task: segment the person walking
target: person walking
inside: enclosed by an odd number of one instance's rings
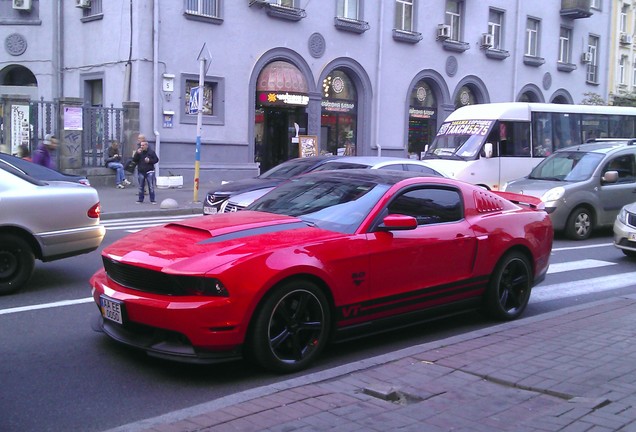
[[[58,146],[58,142],[57,138],[53,135],[47,134],[44,139],[37,147],[32,156],[32,162],[46,167],[51,169],[55,169],[51,156],[51,152],[55,150]]]
[[[145,195],[144,191],[146,182],[148,185],[148,191],[151,204],[156,204],[155,197],[155,169],[154,165],[159,162],[159,160],[156,154],[148,145],[147,141],[143,140],[133,157],[133,161],[136,163],[138,175],[139,190],[137,203],[143,203]]]
[[[126,186],[131,184],[125,177],[125,173],[123,164],[121,162],[121,158],[119,146],[119,141],[112,141],[111,144],[107,150],[107,156],[105,160],[106,166],[116,172],[116,187],[122,189]]]

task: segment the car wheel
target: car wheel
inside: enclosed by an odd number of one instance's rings
[[[0,294],[8,294],[16,291],[22,287],[29,279],[33,272],[35,261],[34,255],[28,243],[20,237],[10,234],[0,234]]]
[[[251,356],[262,366],[273,371],[287,373],[302,370],[315,360],[327,343],[331,321],[329,305],[322,291],[313,283],[301,280],[288,283],[275,288],[262,304],[255,315],[252,333],[249,337],[249,347]]]
[[[636,251],[621,249],[621,250],[625,256],[632,258],[636,258]]]
[[[487,291],[485,301],[486,312],[493,318],[500,320],[512,320],[518,318],[525,309],[529,301],[532,284],[532,268],[527,257],[519,252],[511,252],[504,256],[497,265],[492,275]]]
[[[588,238],[592,231],[592,216],[589,210],[579,207],[572,212],[568,218],[565,231],[567,237],[573,240],[584,240]]]

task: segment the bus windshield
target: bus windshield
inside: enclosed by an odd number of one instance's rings
[[[481,149],[492,127],[495,122],[491,120],[461,120],[443,123],[439,130],[435,139],[424,154],[424,158],[428,158],[461,159],[461,160],[472,159],[476,157]]]

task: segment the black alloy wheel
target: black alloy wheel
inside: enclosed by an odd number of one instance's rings
[[[490,281],[486,296],[486,311],[493,318],[506,321],[518,318],[523,312],[528,304],[532,286],[532,268],[527,257],[520,252],[514,251],[505,255],[497,265]]]
[[[255,360],[262,366],[273,371],[287,373],[298,371],[305,368],[316,359],[327,343],[330,328],[331,316],[328,302],[322,291],[313,283],[302,280],[296,280],[273,289],[255,315],[254,322],[248,345]]]
[[[20,289],[30,278],[34,270],[35,260],[33,253],[28,243],[18,236],[11,234],[0,234],[0,295],[12,293]]]

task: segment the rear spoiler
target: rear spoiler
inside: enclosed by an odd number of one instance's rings
[[[518,205],[524,205],[536,210],[545,210],[545,206],[543,202],[538,198],[534,196],[527,195],[501,191],[490,191],[493,193],[501,197]]]

